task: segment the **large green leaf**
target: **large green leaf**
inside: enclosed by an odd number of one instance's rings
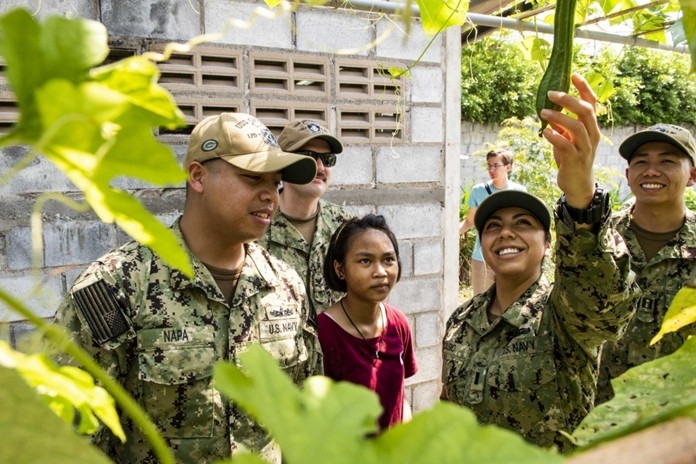
[[[24,9],[16,9],[0,17],[0,52],[6,64],[5,75],[10,86],[14,91],[20,111],[20,118],[15,131],[27,133],[29,137],[40,135],[41,128],[33,98],[33,91],[45,81],[44,63],[41,58],[39,25]],[[33,57],[33,59],[24,59],[27,57]]]
[[[133,114],[125,113],[121,123],[136,122],[140,125],[147,122],[152,126],[163,126],[171,129],[183,124],[183,115],[177,107],[172,97],[165,89],[158,85],[159,71],[155,64],[143,56],[133,56],[105,66],[94,69],[90,75],[94,80],[123,95],[133,107],[128,109],[138,111],[136,119]]]
[[[696,3],[692,0],[680,0],[680,3],[682,11],[682,23],[685,35],[686,35],[691,57],[691,72],[696,71]]]
[[[491,426],[479,426],[471,411],[449,403],[440,403],[430,410],[418,413],[410,422],[400,425],[373,439],[366,438],[366,434],[375,430],[375,421],[380,412],[377,396],[366,388],[343,382],[335,382],[325,377],[312,377],[306,381],[300,392],[282,372],[270,355],[259,346],[253,346],[241,356],[242,368],[230,364],[220,363],[215,366],[214,384],[224,394],[240,405],[261,423],[273,436],[283,451],[283,461],[289,464],[328,462],[335,464],[368,464],[442,462],[474,462],[478,464],[497,464],[508,462],[523,464],[555,464],[564,461],[561,455],[534,447],[512,432]]]
[[[95,385],[93,378],[88,374],[80,369],[69,366],[58,367],[43,354],[26,355],[11,349],[7,343],[0,341],[0,365],[9,368],[14,368],[23,379],[37,391],[52,410],[68,424],[72,426],[75,416],[73,408],[79,412],[78,416],[79,420],[78,430],[82,433],[92,434],[96,432],[98,425],[95,415],[118,437],[125,442],[125,435],[120,423],[113,398],[102,388]]]
[[[73,432],[72,427],[59,419],[26,384],[15,370],[0,366],[0,436],[2,440],[0,447],[0,463],[35,463],[68,464],[106,464],[112,462],[94,447]]]
[[[681,416],[689,416],[696,419],[696,370],[693,363],[696,358],[696,337],[690,337],[679,350],[669,355],[633,368],[611,382],[616,396],[611,400],[597,407],[586,417],[572,435],[579,445],[596,444],[603,441],[620,437],[642,429],[649,426]]]
[[[269,430],[283,450],[284,459],[289,463],[340,462],[362,463],[377,462],[372,447],[357,445],[364,444],[364,435],[376,430],[376,422],[380,407],[376,396],[367,390],[348,383],[335,383],[324,377],[312,377],[305,382],[303,390],[299,391],[277,366],[274,360],[260,346],[255,346],[243,355],[244,372],[232,364],[220,363],[215,366],[214,385],[224,394],[239,404]],[[341,437],[342,446],[337,446],[335,437]],[[310,440],[314,444],[306,446]]]
[[[696,289],[690,286],[686,286],[679,290],[673,299],[663,321],[659,333],[650,341],[651,345],[657,343],[665,334],[678,331],[681,328],[696,322]]]
[[[554,452],[545,450],[529,444],[520,436],[510,431],[493,426],[483,426],[478,424],[474,414],[469,410],[443,401],[431,409],[415,415],[411,422],[396,427],[381,436],[374,443],[380,457],[377,462],[406,463],[467,463],[488,464],[510,463],[521,464],[551,464],[563,462],[564,458]]]
[[[469,6],[469,0],[416,0],[420,10],[420,15],[424,31],[429,34],[436,34],[448,27],[463,25],[466,20],[466,16]]]
[[[600,72],[592,70],[584,75],[584,76],[588,83],[595,93],[598,102],[605,103],[617,92],[611,79],[607,79],[607,76]]]
[[[89,69],[104,60],[108,53],[106,28],[99,22],[80,19],[69,20],[58,16],[49,17],[42,27],[25,9],[15,9],[0,17],[0,52],[7,64],[6,74],[8,81],[16,96],[21,111],[18,129],[31,138],[39,135],[41,127],[38,123],[34,97],[34,91],[50,80],[60,78],[76,83],[83,79]]]
[[[65,78],[76,84],[83,80],[88,70],[102,62],[108,55],[107,39],[108,35],[106,28],[99,22],[80,19],[70,19],[60,16],[49,16],[41,27],[42,31],[40,38],[40,51],[44,59],[44,79]],[[80,44],[79,48],[75,44]]]
[[[187,254],[172,232],[149,213],[136,198],[110,185],[118,177],[139,178],[155,186],[168,186],[182,183],[186,178],[171,149],[157,141],[154,135],[156,127],[174,128],[184,123],[183,115],[168,92],[157,84],[159,73],[155,64],[143,56],[132,57],[94,69],[108,54],[106,30],[99,22],[51,17],[41,26],[25,10],[14,10],[0,18],[0,50],[7,64],[8,79],[17,96],[20,112],[20,121],[9,134],[0,140],[0,147],[12,143],[23,143],[54,162],[85,195],[86,200],[102,221],[115,223],[135,239],[151,248],[172,266],[192,276],[192,268]]]

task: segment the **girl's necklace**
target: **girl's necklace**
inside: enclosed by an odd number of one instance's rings
[[[364,336],[360,330],[350,317],[345,307],[342,298],[340,301],[341,308],[351,324],[355,329],[358,333],[370,351],[373,348]],[[380,305],[380,321],[382,324],[382,332],[377,342],[376,350],[374,348],[374,353],[375,359],[379,359],[379,349],[382,343],[386,329],[384,321],[384,314]]]

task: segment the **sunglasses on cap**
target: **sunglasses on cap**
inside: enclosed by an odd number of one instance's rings
[[[320,153],[312,151],[297,151],[293,153],[312,157],[316,161],[320,159],[325,167],[333,167],[336,163],[337,159],[336,154],[330,153]]]

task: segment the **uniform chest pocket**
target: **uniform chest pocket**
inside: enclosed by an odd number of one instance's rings
[[[518,391],[523,392],[533,391],[550,383],[556,378],[556,369],[549,339],[545,337],[530,337],[517,338],[504,348],[503,353],[499,358],[496,366],[492,366],[489,378],[489,385],[510,392]]]
[[[142,402],[145,409],[150,415],[164,437],[171,438],[196,438],[212,436],[213,422],[216,413],[215,409],[222,406],[215,400],[218,396],[212,386],[213,366],[216,360],[212,340],[206,341],[204,337],[183,343],[161,344],[162,337],[150,337],[146,332],[163,332],[159,331],[142,331],[139,335],[140,344],[138,353],[139,369],[138,373],[142,386]]]
[[[264,349],[272,355],[286,372],[294,378],[297,365],[307,361],[308,357],[307,347],[305,345],[305,339],[309,334],[305,335],[305,331],[299,318],[287,318],[285,319],[260,321],[259,325],[260,339],[260,343]]]
[[[483,388],[485,377],[485,366],[480,365],[471,359],[471,354],[468,344],[460,344],[445,340],[443,347],[443,371],[442,375],[444,396],[449,400],[461,405],[478,404],[483,400]]]
[[[266,351],[274,357],[282,369],[294,380],[298,378],[299,373],[306,364],[308,357],[308,353],[304,338],[305,328],[305,318],[304,309],[301,303],[280,292],[275,292],[264,297],[257,312],[259,316],[255,322],[256,337],[251,338],[241,343],[237,343],[237,353],[243,352],[248,344],[258,341]]]
[[[467,369],[471,360],[471,350],[468,344],[461,344],[446,340],[443,343],[443,376],[447,382],[449,381],[467,376]]]
[[[163,348],[159,347],[141,351],[139,355],[140,370],[139,375],[141,380],[164,385],[178,385],[211,377],[215,361],[214,350],[212,346],[200,345],[168,347]]]

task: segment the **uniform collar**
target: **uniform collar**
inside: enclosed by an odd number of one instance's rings
[[[687,208],[685,216],[685,221],[682,227],[676,234],[649,262],[654,263],[667,259],[696,259],[696,213]],[[616,229],[626,242],[627,247],[631,251],[631,255],[633,262],[633,266],[640,268],[644,267],[647,263],[645,256],[633,232],[630,228],[631,212],[631,208],[627,208],[614,214],[613,223]]]
[[[235,296],[240,296],[248,298],[257,293],[262,289],[277,287],[279,284],[276,272],[270,263],[272,259],[266,250],[255,243],[244,244],[246,251],[246,256]],[[190,287],[196,287],[204,289],[209,298],[218,298],[222,296],[214,279],[203,263],[189,250],[184,241],[180,226],[180,218],[178,218],[171,227],[173,233],[178,237],[188,253],[191,260],[194,273],[193,277],[189,278],[179,270],[172,268],[170,278],[172,289],[182,289]]]
[[[289,220],[278,212],[275,214],[267,233],[268,242],[274,242],[285,246],[302,250],[308,252],[310,244],[308,244],[304,238]],[[315,234],[322,226],[322,209],[324,200],[320,199],[317,208],[317,215],[315,221]]]
[[[496,325],[504,322],[520,329],[527,327],[535,334],[538,330],[542,313],[547,300],[548,290],[551,285],[546,277],[542,274],[539,279],[528,288],[525,293],[516,300],[511,307],[506,310]],[[481,335],[490,330],[492,326],[488,321],[486,312],[489,304],[495,291],[495,284],[489,290],[482,294],[475,297],[472,301],[472,307],[476,308],[472,313],[468,321],[469,325],[478,333]]]

